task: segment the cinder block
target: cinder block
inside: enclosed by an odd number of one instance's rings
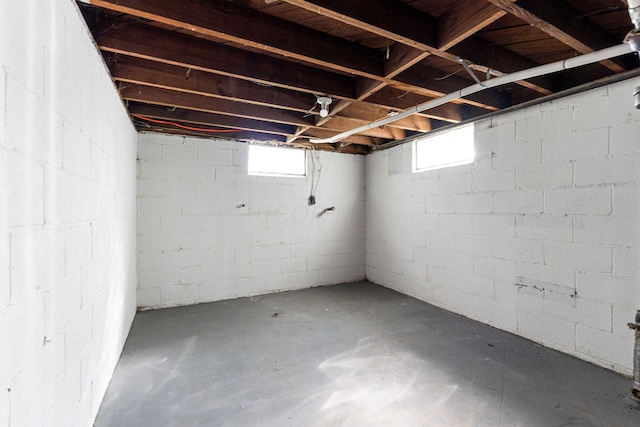
[[[470,171],[471,165],[469,165],[456,167],[466,171],[460,174],[457,169],[455,173],[449,171],[452,169],[446,169],[440,170],[438,189],[439,193],[444,194],[461,194],[473,192],[473,176]]]
[[[640,162],[640,152],[631,154],[612,157],[581,160],[575,161],[575,184],[579,186],[588,185],[598,185],[628,183],[636,183],[640,181],[640,170],[637,166]]]
[[[613,248],[613,273],[617,276],[635,277],[636,278],[640,277],[640,248],[634,247],[626,247],[622,246]]]
[[[639,247],[640,245],[640,218],[637,216],[583,216],[574,218],[574,239],[576,242],[601,244],[605,245]]]
[[[429,231],[438,231],[438,214],[428,214],[424,213],[422,214],[416,214],[412,215],[412,226],[411,228],[415,233]],[[377,232],[377,228],[370,227],[371,230],[367,229],[366,234],[368,238],[370,232],[374,233]],[[370,224],[368,220],[367,219],[367,223]]]
[[[206,215],[208,216],[217,214],[219,210],[218,201],[216,198],[194,197],[188,198],[183,198],[180,204],[181,206],[181,213],[187,215]]]
[[[505,282],[516,283],[517,279],[517,273],[516,262],[492,257],[487,257],[477,256],[473,258],[473,268],[472,273],[478,276],[489,278]]]
[[[190,144],[174,142],[170,144],[162,144],[162,160],[167,162],[184,164],[187,163],[196,163],[196,147]]]
[[[416,197],[425,196],[431,196],[435,195],[439,193],[439,178],[436,176],[427,176],[424,174],[414,174],[411,183],[410,183],[412,196]],[[369,177],[375,174],[376,172],[374,171],[366,175]],[[368,158],[367,160],[367,168],[369,165]],[[381,187],[379,183],[376,187],[377,188]]]
[[[200,217],[195,215],[161,215],[161,232],[177,233],[200,231]]]
[[[210,165],[194,164],[182,164],[182,168],[181,179],[189,181],[213,181],[215,174],[215,167]]]
[[[633,332],[628,327],[628,323],[635,321],[635,316],[637,309],[629,303],[629,306],[615,305],[613,307],[613,333],[618,336],[627,337],[630,332],[633,336]]]
[[[447,233],[464,233],[468,234],[472,233],[472,221],[473,217],[469,214],[439,214],[438,220],[439,222],[439,231]],[[452,241],[454,238],[452,235]]]
[[[552,265],[579,270],[594,272],[603,272],[607,273],[612,271],[612,248],[600,245],[563,242],[545,241],[545,264]]]
[[[274,275],[278,275],[282,273],[281,262],[279,259],[275,260],[251,261],[251,277],[254,279],[258,279],[262,277],[270,276]]]
[[[517,188],[534,188],[536,189],[564,187],[573,185],[573,164],[570,162],[557,162],[553,163],[547,163],[533,167],[527,167],[517,168],[516,175]]]
[[[216,166],[215,173],[215,180],[222,183],[226,182],[231,183],[238,181],[238,180],[247,179],[247,172],[246,168],[242,168],[235,166]],[[264,179],[268,178],[262,177],[253,177],[255,178]]]
[[[285,274],[307,271],[307,258],[290,258],[288,259],[283,259],[281,262],[282,273]]]
[[[410,197],[402,200],[402,213],[416,214],[425,213],[425,197]]]
[[[179,163],[171,163],[163,161],[148,161],[144,160],[139,162],[139,178],[154,179],[177,180],[181,178],[181,167]]]
[[[153,251],[172,250],[176,250],[182,247],[182,237],[180,233],[176,232],[165,232],[161,233],[147,233],[139,235],[138,242],[138,251]]]
[[[631,337],[623,337],[578,324],[576,330],[576,346],[579,353],[590,356],[598,360],[601,365],[603,364],[618,371],[623,369],[628,372],[632,371],[633,365],[633,357],[632,353],[629,349],[633,348],[633,339]]]
[[[613,306],[609,304],[578,297],[575,302],[575,308],[566,304],[559,304],[558,302],[549,300],[546,303],[546,311],[548,315],[570,321],[575,321],[577,324],[602,331],[612,333]]]
[[[174,250],[162,251],[160,261],[162,268],[171,268],[182,267],[195,266],[200,264],[200,250],[196,249],[185,250],[184,248],[179,250]]]
[[[541,114],[537,116],[531,115],[525,120],[520,120],[516,122],[516,141],[520,143],[535,140],[539,140],[558,135],[565,135],[571,133],[574,129],[574,112],[572,104],[568,106],[555,103],[551,103],[546,105],[541,105],[540,110]]]
[[[640,296],[640,292],[637,279],[617,277],[610,274],[583,272],[578,271],[576,279],[576,288],[579,297],[610,304],[625,306],[634,306],[635,302],[639,300]]]
[[[161,185],[162,181],[153,179],[137,179],[137,197],[160,197],[162,192]]]
[[[217,265],[194,265],[190,266],[187,266],[181,269],[180,274],[180,284],[196,284],[200,285],[204,283],[209,283],[215,281],[217,278]]]
[[[137,156],[138,160],[145,160],[143,161],[152,160],[162,160],[162,144],[155,142],[145,142],[142,138],[138,140],[137,149]]]
[[[542,141],[542,159],[543,163],[552,163],[556,162],[605,157],[609,154],[609,128],[605,127],[581,132],[577,132],[546,138]]]
[[[589,187],[585,188],[546,189],[544,193],[545,209],[545,213],[556,214],[598,215],[609,215],[612,211],[612,187]]]
[[[494,212],[494,206],[493,193],[472,193],[468,194],[460,194],[455,196],[455,213],[465,213],[486,214]]]
[[[438,196],[427,197],[425,201],[425,209],[427,213],[451,213],[455,212],[455,196],[449,195],[440,195]]]
[[[456,271],[460,273],[473,274],[474,268],[474,257],[468,254],[459,253],[457,252],[441,251],[440,256],[440,267]]]
[[[524,336],[531,338],[544,344],[562,348],[566,351],[575,349],[576,343],[576,323],[563,320],[524,310],[519,310],[518,329]]]
[[[402,273],[404,277],[411,278],[426,281],[427,275],[427,266],[422,263],[410,261],[402,261]]]
[[[427,280],[432,283],[438,285],[445,287],[456,287],[456,272],[453,270],[446,269],[438,267],[429,267],[427,273],[428,278]]]
[[[503,305],[517,309],[518,311],[523,310],[540,314],[544,314],[544,292],[538,289],[520,286],[520,284],[511,281],[506,282],[495,280],[495,299]]]
[[[636,184],[629,184],[627,185],[616,185],[613,189],[613,213],[622,216],[640,216],[640,185]]]
[[[448,251],[455,251],[455,236],[448,232],[428,231],[425,236],[425,240],[426,248]]]
[[[490,301],[495,299],[495,293],[494,280],[486,278],[458,272],[456,274],[456,280],[454,287],[461,292],[473,295],[482,301],[486,300]],[[477,300],[476,300],[473,305],[477,305]],[[468,310],[468,312],[473,312],[473,310]]]
[[[138,289],[159,288],[165,286],[170,286],[179,285],[180,281],[180,268],[166,268],[159,270],[148,271],[142,272],[138,272]]]
[[[174,197],[179,198],[192,197],[196,197],[200,196],[200,183],[196,181],[168,180],[162,180],[162,197]]]
[[[496,257],[506,259],[543,264],[544,259],[543,241],[532,239],[525,239],[509,237],[494,237],[494,253]]]
[[[638,129],[639,125],[637,120],[629,123],[625,123],[619,124],[610,128],[610,147],[612,155],[617,156],[627,154],[637,153],[639,149],[638,144]]]
[[[475,171],[473,171],[473,192],[501,191],[514,190],[515,188],[515,169],[508,170]]]
[[[169,199],[161,197],[141,197],[138,199],[139,209],[139,215],[180,215],[180,199]]]
[[[42,194],[49,194],[44,192],[45,173],[42,167],[37,163],[25,157],[11,153],[0,152],[0,198],[2,202],[0,206],[0,227],[25,226],[43,224],[45,216],[45,199]],[[50,191],[56,188],[51,181],[50,177],[54,179],[58,177],[57,173],[47,173],[47,182]],[[63,194],[57,193],[58,198]]]
[[[228,264],[220,264],[218,267],[218,278],[221,280],[231,279],[246,278],[251,277],[251,263],[230,263]]]
[[[570,268],[565,268],[554,266],[529,263],[519,262],[517,266],[518,281],[533,285],[541,289],[555,289],[559,287],[570,290],[564,293],[575,294],[575,270]]]
[[[139,252],[137,255],[137,271],[151,271],[160,269],[161,266],[160,261],[160,252]]]
[[[575,106],[575,127],[577,131],[601,128],[605,128],[626,122],[627,115],[631,107],[625,103],[617,102],[613,99],[605,94],[602,98],[591,95],[589,99]]]
[[[501,215],[491,214],[485,215],[481,214],[477,214],[472,217],[473,234],[479,235],[498,236],[515,236],[515,220],[513,215]]]
[[[207,232],[203,231],[182,232],[179,237],[180,241],[180,248],[185,249],[201,249],[205,248],[216,247],[218,243],[218,232],[212,231],[214,232],[209,231]]]
[[[573,237],[573,221],[571,217],[560,215],[548,215],[524,215],[515,217],[516,227],[516,236],[523,238],[553,240],[572,241]]]
[[[475,132],[475,148],[477,155],[490,154],[491,150],[496,146],[498,142],[505,144],[512,144],[516,142],[516,122],[503,122],[492,119],[489,121],[481,123],[476,123]]]
[[[456,234],[455,239],[455,251],[458,252],[476,255],[493,256],[493,237],[489,236],[468,234]]]
[[[496,192],[494,195],[494,213],[518,214],[537,213],[542,213],[544,209],[544,205],[543,190],[523,190],[517,191]]]
[[[516,144],[512,140],[499,140],[504,144],[506,141],[507,145],[501,145],[493,148],[491,154],[493,168],[497,170],[506,170],[521,167],[528,167],[538,165],[542,162],[542,145],[539,139]]]
[[[248,263],[249,259],[245,260],[235,256],[238,249],[231,246],[219,247],[211,247],[216,245],[211,245],[210,247],[206,247],[200,250],[200,257],[202,265],[206,266],[206,265],[229,264],[236,262],[241,262]]]
[[[197,162],[201,164],[214,165],[232,165],[232,151],[230,150],[218,149],[214,146],[197,146]]]

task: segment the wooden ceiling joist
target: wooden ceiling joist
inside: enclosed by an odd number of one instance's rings
[[[379,145],[436,129],[450,123],[459,123],[570,88],[639,67],[636,56],[631,54],[570,70],[507,84],[455,100],[377,128],[370,124],[492,77],[508,74],[619,44],[631,25],[624,0],[458,0],[426,1],[404,0],[180,0],[76,0],[130,113],[146,116],[148,120],[134,119],[137,129],[191,135],[213,135],[225,128],[224,137],[342,152],[365,153]],[[309,138],[329,138],[357,128],[360,132],[336,143],[310,145]],[[319,116],[318,96],[331,96],[332,102],[325,117]]]
[[[563,0],[556,0],[551,2],[536,0],[486,0],[544,32],[580,53],[585,54],[621,43],[621,40],[615,40],[589,19],[578,19],[581,15],[575,8]],[[615,72],[624,72],[627,68],[620,64],[621,60],[607,60],[600,62],[606,67]]]

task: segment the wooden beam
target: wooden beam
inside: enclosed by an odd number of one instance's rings
[[[439,25],[439,20],[414,8],[409,7],[400,1],[388,0],[371,2],[364,0],[283,0],[299,7],[312,11],[366,31],[371,32],[395,41],[454,62],[458,54],[452,54],[438,47],[437,32],[440,25],[446,29],[454,17],[445,15],[443,23]],[[507,73],[516,68],[520,71],[526,67],[518,67],[519,63],[529,60],[505,49],[504,49],[499,52],[505,57],[495,55],[484,61],[474,61],[470,66],[474,69],[485,73],[489,69]],[[366,84],[361,84],[358,93],[359,99],[364,99],[361,95],[371,94],[385,86],[371,81]],[[459,34],[456,40],[445,41],[445,47],[450,48],[464,39],[473,41],[477,44],[481,44],[485,40],[467,33],[466,38]],[[548,86],[539,86],[530,82],[517,82],[522,85],[545,94],[551,93]],[[485,4],[484,0],[470,0],[475,10]],[[396,28],[395,24],[400,23],[399,27],[405,22],[415,22],[417,19],[420,23],[411,24],[406,28]],[[491,15],[492,9],[488,8],[483,13]],[[452,15],[457,16],[456,12],[452,11]],[[491,19],[487,17],[487,23]]]
[[[577,19],[581,14],[572,6],[563,0],[556,0],[552,2],[536,0],[486,0],[544,32],[582,54],[588,53],[619,44],[620,40],[615,40],[607,33],[590,20],[586,19]],[[617,60],[603,60],[602,64],[616,73],[625,71],[625,67],[620,65]]]
[[[302,113],[257,105],[250,104],[196,94],[137,84],[133,85],[125,84],[120,91],[121,98],[125,100],[154,105],[213,113],[251,119],[256,119],[295,126],[313,125],[313,118],[304,118]]]
[[[197,38],[144,25],[127,25],[114,31],[110,31],[96,40],[101,50],[181,66],[195,70],[206,71],[252,81],[269,86],[274,86],[317,94],[323,94],[329,87],[333,96],[354,98],[355,94],[355,82],[354,78],[258,54]]]
[[[443,72],[421,65],[417,65],[397,76],[396,79],[405,87],[413,92],[420,93],[432,97],[437,97],[445,95],[476,83],[470,79],[459,77],[454,75],[444,79],[441,79]],[[477,107],[484,108],[488,110],[495,110],[508,106],[508,100],[502,96],[495,90],[486,90],[476,94],[466,97],[464,102]],[[418,86],[429,86],[429,82],[437,82],[438,91],[428,91]],[[458,103],[463,102],[461,99]]]
[[[368,146],[374,146],[378,145],[381,141],[380,139],[372,138],[360,135],[352,135],[346,138],[341,141],[346,142],[353,144]],[[339,133],[334,131],[323,129],[315,128],[311,128],[306,131],[302,136],[308,138],[319,138],[324,139],[329,138]]]
[[[140,84],[230,100],[235,100],[258,105],[269,106],[296,111],[303,114],[316,104],[316,99],[313,95],[272,87],[267,87],[246,81],[220,75],[199,71],[190,71],[186,68],[135,58],[120,56],[110,64],[111,74],[115,80],[134,84]]]
[[[433,98],[423,96],[391,87],[386,87],[365,100],[369,103],[378,105],[386,108],[403,110],[423,103],[429,101]],[[470,118],[480,116],[488,113],[488,110],[468,105],[448,103],[447,104],[419,113],[423,116],[438,120],[442,120],[442,116],[447,116],[446,122],[453,123],[457,123]]]
[[[230,2],[217,3],[194,0],[158,0],[151,2],[147,0],[91,0],[91,4],[118,12],[124,13],[215,40],[222,40],[323,67],[373,78],[382,77],[382,53],[376,50],[266,14],[260,14],[249,8]]]
[[[279,123],[294,126],[300,126],[305,130],[314,126],[312,118],[306,118],[300,113],[241,103],[198,95],[142,85],[127,85],[120,90],[121,97],[125,100],[142,104],[149,104],[171,109],[191,110],[243,118]],[[325,123],[325,128],[336,131],[338,133],[366,124],[370,120],[346,117],[334,117]],[[386,139],[403,139],[406,135],[404,130],[396,126],[388,126],[384,128],[375,128],[365,131],[362,135]],[[302,132],[298,129],[295,134]]]
[[[477,64],[493,64],[491,69],[505,73],[510,73],[538,66],[539,64],[529,59],[514,53],[498,45],[493,44],[485,40],[478,37],[470,37],[450,49],[449,52],[455,55]],[[545,95],[551,94],[558,89],[556,84],[550,76],[542,76],[526,81],[517,82],[521,85]],[[483,68],[475,66],[473,68],[486,73],[488,68]]]
[[[505,15],[506,11],[492,4],[483,1],[473,0],[460,0],[450,9],[438,18],[438,48],[442,50],[447,50]]]
[[[245,131],[253,131],[261,133],[288,136],[295,132],[295,127],[284,125],[279,125],[257,120],[248,119],[198,111],[175,109],[167,109],[162,107],[133,103],[129,105],[129,113],[157,119],[200,125],[217,127]]]
[[[378,0],[374,1],[362,0],[283,0],[288,3],[343,23],[420,50],[432,50],[437,43],[437,22],[435,18],[399,1],[391,0]]]

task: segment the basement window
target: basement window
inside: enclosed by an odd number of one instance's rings
[[[286,177],[306,177],[306,150],[257,145],[249,145],[248,162],[248,175]]]
[[[420,172],[467,164],[473,162],[475,154],[474,149],[474,125],[470,124],[430,136],[415,140],[413,143],[413,172]]]

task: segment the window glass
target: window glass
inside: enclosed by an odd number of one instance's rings
[[[276,176],[281,176],[302,177],[306,176],[306,159],[305,154],[306,150],[268,146],[254,145],[250,145],[249,150],[248,165],[249,175]]]
[[[474,149],[474,125],[472,124],[456,128],[452,130],[415,140],[413,144],[413,172],[419,172],[466,164],[473,162],[475,154]]]

